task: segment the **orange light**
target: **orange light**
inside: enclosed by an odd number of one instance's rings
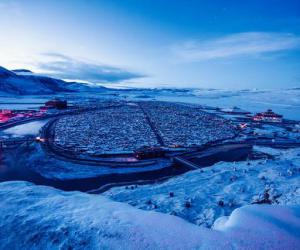
[[[36,136],[36,141],[41,142],[45,142],[47,140],[44,138],[42,138],[38,136],[37,138]]]

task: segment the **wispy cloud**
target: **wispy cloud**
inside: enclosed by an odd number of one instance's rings
[[[55,53],[44,53],[43,56],[45,60],[37,63],[37,67],[41,73],[51,76],[63,79],[68,79],[86,81],[93,83],[116,83],[136,78],[144,77],[144,75],[126,70],[121,68],[89,62],[75,59],[70,57],[63,54]]]
[[[250,32],[243,33],[237,33],[213,39],[195,40],[190,40],[183,43],[171,46],[171,50],[174,56],[181,61],[199,61],[234,57],[245,56],[257,56],[265,54],[300,48],[300,37],[292,34],[286,33]]]

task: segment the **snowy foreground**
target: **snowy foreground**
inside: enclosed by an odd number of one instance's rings
[[[216,221],[214,229],[206,229],[187,222],[177,217],[155,212],[143,211],[122,203],[112,201],[102,196],[75,192],[64,192],[48,187],[38,186],[25,182],[2,182],[0,186],[0,249],[222,249],[296,249],[300,243],[300,206],[286,207],[275,205],[257,205],[247,206],[234,210],[230,217],[224,217]]]
[[[233,210],[239,207],[255,203],[275,204],[286,205],[300,205],[300,148],[287,150],[278,150],[260,147],[256,147],[255,150],[264,152],[273,155],[274,159],[264,160],[248,161],[233,163],[225,162],[221,162],[211,167],[200,170],[191,171],[160,184],[139,186],[117,187],[105,192],[104,195],[114,200],[128,203],[138,208],[145,210],[153,210],[178,216],[195,224],[204,227],[211,227],[217,218],[230,215]]]

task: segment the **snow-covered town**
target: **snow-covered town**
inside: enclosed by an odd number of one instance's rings
[[[224,109],[194,104],[159,101],[112,99],[78,98],[66,107],[56,106],[45,108],[43,116],[39,116],[3,122],[0,135],[1,141],[1,166],[0,179],[3,183],[0,195],[5,207],[5,213],[10,214],[14,211],[12,203],[5,195],[6,191],[11,193],[18,187],[23,190],[16,198],[18,206],[28,201],[33,202],[25,193],[30,192],[33,200],[40,195],[29,182],[68,191],[77,190],[102,199],[110,211],[116,202],[122,202],[121,206],[128,206],[128,212],[135,214],[137,208],[141,213],[141,219],[146,220],[150,211],[157,213],[164,219],[182,218],[189,225],[194,225],[199,232],[199,237],[224,230],[237,213],[250,220],[252,208],[263,215],[255,220],[262,226],[266,223],[263,213],[273,213],[273,209],[291,209],[299,204],[299,173],[300,121],[287,119],[282,115],[280,120],[270,120],[270,113],[275,117],[280,116],[275,111],[267,111],[267,120],[264,119],[264,109],[253,113],[236,107]],[[58,99],[49,97],[41,106],[57,103]],[[246,222],[235,226],[244,228],[248,233],[251,229]],[[290,244],[281,243],[283,247],[292,246],[298,241],[297,236]],[[282,234],[281,229],[273,225],[266,227]],[[52,191],[45,187],[42,195],[49,195]],[[98,206],[93,200],[88,201],[84,198],[89,205]],[[31,228],[24,222],[18,221],[24,228]],[[4,247],[13,245],[11,240],[7,240]],[[29,240],[24,240],[25,246],[32,246]],[[1,223],[11,223],[1,217]],[[197,240],[194,246],[202,246]],[[291,217],[292,210],[283,210],[289,213]],[[87,215],[86,220],[94,220]],[[275,220],[285,220],[277,216]],[[75,200],[76,195],[69,193]],[[258,113],[262,119],[256,119]],[[87,246],[93,243],[87,240]],[[12,109],[11,113],[20,112]],[[225,232],[222,237],[229,237]],[[168,242],[166,249],[171,248]],[[65,103],[64,98],[59,103]],[[67,210],[62,208],[62,214]],[[12,182],[17,180],[26,182]],[[157,224],[158,228],[164,224]],[[112,230],[106,227],[105,231]],[[42,234],[47,233],[41,229]]]
[[[231,138],[235,136],[235,128],[231,125],[229,121],[215,115],[209,114],[196,106],[161,102],[147,102],[145,103],[140,103],[145,112],[161,136],[164,144],[169,147],[184,147],[199,146],[204,144],[210,142]]]
[[[72,116],[67,116],[60,119],[54,124],[54,143],[59,147],[76,151],[77,152],[85,152],[92,155],[132,153],[136,150],[145,147],[149,148],[163,146],[171,148],[185,148],[193,146],[200,146],[206,143],[235,137],[235,127],[230,124],[228,120],[207,113],[194,106],[160,102],[142,102],[136,103],[130,102],[126,102],[119,106],[100,110],[93,112],[88,112]],[[182,124],[186,125],[182,129]]]
[[[151,128],[147,123],[143,114],[138,106],[124,104],[123,106],[95,111],[72,116],[63,117],[56,122],[53,128],[55,132],[54,142],[57,146],[80,152],[97,155],[104,154],[133,153],[134,150],[144,146],[152,147],[158,145],[155,135]]]
[[[246,1],[174,0],[170,1],[154,0],[103,0],[99,1],[73,0],[0,0],[0,250],[201,250],[300,250],[300,1]]]

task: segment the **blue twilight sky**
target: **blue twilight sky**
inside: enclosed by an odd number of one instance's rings
[[[199,0],[97,0],[0,0],[0,65],[9,68],[27,68],[38,72],[65,79],[72,79],[100,83],[141,87],[188,87],[211,88],[280,88],[300,86],[300,0],[267,0],[253,1],[229,0],[225,1]]]

